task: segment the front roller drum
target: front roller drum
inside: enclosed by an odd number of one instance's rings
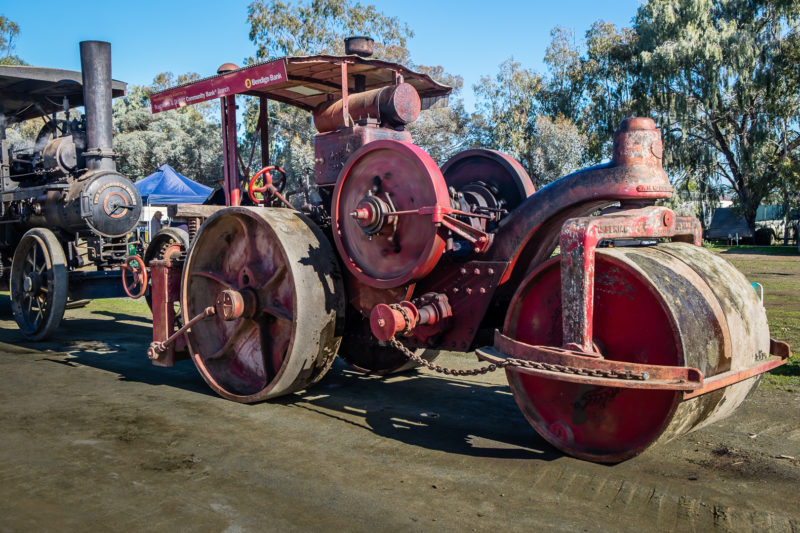
[[[596,349],[608,360],[655,365],[698,368],[707,379],[713,376],[753,368],[769,357],[770,337],[764,309],[747,279],[726,261],[700,247],[681,243],[671,243],[650,247],[597,250],[595,280],[593,339]],[[548,378],[508,366],[507,375],[513,394],[524,415],[542,437],[566,453],[584,459],[601,462],[618,462],[634,456],[658,442],[664,442],[727,416],[737,408],[760,381],[759,375],[696,397],[683,391],[603,386]],[[558,257],[542,265],[521,285],[510,306],[504,327],[504,335],[531,345],[562,346],[561,269]]]
[[[336,326],[343,320],[345,303],[341,277],[334,252],[324,235],[303,215],[288,209],[233,207],[219,211],[209,217],[200,229],[186,261],[182,279],[181,293],[183,318],[187,322],[210,306],[217,309],[215,315],[199,322],[186,333],[192,360],[206,381],[220,396],[239,402],[250,403],[287,394],[306,388],[322,378],[335,358],[341,338]]]

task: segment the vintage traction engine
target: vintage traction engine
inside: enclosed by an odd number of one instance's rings
[[[0,66],[0,285],[9,288],[14,317],[23,335],[32,340],[40,340],[53,333],[61,321],[66,307],[86,304],[87,299],[124,296],[119,284],[119,272],[128,256],[127,236],[136,225],[141,211],[141,197],[132,182],[117,171],[112,143],[111,98],[124,94],[125,84],[111,79],[110,46],[108,42],[86,41],[80,44],[82,73],[57,69],[22,66]],[[40,117],[44,123],[31,150],[11,150],[5,136],[6,124]],[[56,114],[81,105],[85,106],[85,115],[71,121]]]
[[[337,354],[354,367],[373,374],[385,374],[423,364],[433,368],[431,349],[474,351],[488,365],[478,371],[505,368],[511,390],[525,417],[545,439],[568,454],[593,461],[615,462],[730,414],[756,385],[760,374],[781,364],[791,355],[787,344],[771,340],[762,303],[746,278],[722,258],[702,248],[700,223],[654,204],[673,190],[661,166],[662,145],[659,131],[648,117],[626,119],[615,134],[613,160],[564,177],[536,192],[520,163],[494,150],[474,149],[456,154],[440,168],[425,151],[413,144],[405,126],[451,90],[401,66],[348,52],[346,56],[287,57],[239,69],[230,64],[216,76],[152,95],[154,113],[213,97],[221,100],[226,152],[225,188],[229,206],[179,206],[170,214],[187,220],[189,245],[177,238],[149,262],[155,337],[148,354],[155,365],[168,366],[183,357],[191,358],[208,384],[221,396],[239,402],[256,402],[307,388],[322,378]],[[261,98],[261,140],[268,140],[266,103],[269,98],[311,111],[317,128],[315,194],[290,204],[282,169],[270,166],[264,141],[261,170],[240,185],[235,144],[235,99],[237,92]],[[132,291],[141,294],[148,283],[146,270],[140,270]],[[244,193],[261,206],[238,206]],[[349,46],[370,44],[364,38],[351,41]]]

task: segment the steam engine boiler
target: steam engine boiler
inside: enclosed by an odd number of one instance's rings
[[[110,43],[95,41],[80,42],[82,73],[35,67],[0,66],[0,237],[0,282],[10,290],[14,318],[25,337],[35,340],[44,339],[57,328],[68,305],[78,305],[88,299],[123,295],[118,283],[120,267],[128,256],[128,235],[137,223],[141,212],[141,198],[132,181],[117,171],[112,142],[112,97],[124,94],[125,84],[111,79]],[[32,147],[14,150],[5,135],[7,126],[30,119],[41,119],[43,123]],[[83,105],[86,113],[71,119],[71,109]]]

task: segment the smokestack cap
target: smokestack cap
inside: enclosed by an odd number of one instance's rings
[[[374,50],[374,41],[371,37],[363,36],[353,36],[344,39],[345,46],[345,53],[348,55],[356,55],[360,57],[368,57],[372,55]]]
[[[227,73],[233,71],[237,70],[241,67],[233,63],[229,62],[220,66],[217,70],[217,74],[219,75]]]

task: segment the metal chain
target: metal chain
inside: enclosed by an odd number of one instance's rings
[[[649,375],[645,372],[620,371],[599,369],[589,369],[557,364],[532,361],[515,358],[508,358],[499,364],[491,363],[485,366],[466,370],[454,369],[440,366],[428,361],[412,352],[394,336],[389,341],[390,345],[402,353],[409,359],[435,372],[447,375],[462,376],[474,376],[496,371],[499,368],[504,368],[508,366],[528,368],[569,374],[627,380],[639,380],[644,381],[649,379]]]

